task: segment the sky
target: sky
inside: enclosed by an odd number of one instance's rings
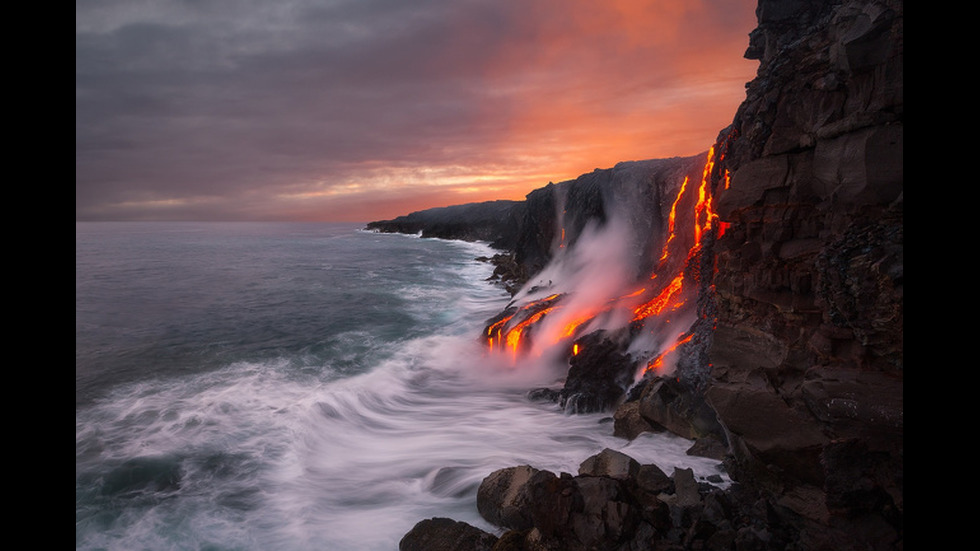
[[[496,199],[521,199],[535,189],[624,161],[694,155],[707,150],[732,119],[759,64],[742,58],[756,20],[753,0],[76,0],[76,220],[274,220],[360,222],[387,219],[421,209]]]

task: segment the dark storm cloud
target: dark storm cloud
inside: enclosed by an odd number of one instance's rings
[[[329,218],[359,210],[354,205],[408,194],[433,198],[464,181],[519,162],[518,157],[557,158],[557,153],[535,148],[554,142],[572,150],[594,147],[580,139],[606,131],[588,126],[605,117],[631,116],[657,86],[691,86],[677,70],[678,52],[658,61],[650,48],[633,43],[644,35],[607,27],[609,11],[587,13],[589,3],[470,1],[276,1],[210,0],[161,2],[81,0],[76,3],[76,218]],[[751,8],[739,2],[720,2],[726,7]],[[686,16],[673,14],[666,30]],[[745,37],[745,24],[730,35]],[[621,2],[618,10],[634,9]]]

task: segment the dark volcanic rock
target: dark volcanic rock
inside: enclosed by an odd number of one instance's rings
[[[619,335],[596,333],[579,339],[583,351],[570,359],[569,375],[558,397],[569,410],[596,411],[628,399],[615,415],[616,433],[633,438],[639,431],[664,427],[683,435],[727,442],[725,468],[736,483],[725,491],[696,483],[685,470],[675,472],[669,483],[644,465],[625,479],[538,471],[527,480],[529,528],[510,534],[508,545],[537,550],[577,549],[874,550],[903,549],[903,368],[903,184],[903,3],[899,0],[759,0],[759,27],[751,33],[746,56],[761,64],[731,125],[719,134],[710,182],[714,206],[726,228],[722,236],[707,238],[692,269],[698,274],[697,320],[670,380],[647,380],[626,396],[635,368]],[[685,161],[701,167],[702,155],[648,173],[655,185],[627,185],[655,164],[621,165],[529,193],[513,260],[532,274],[544,267],[559,244],[573,243],[591,223],[603,223],[611,212],[624,212],[648,236],[661,235],[675,187],[657,178],[683,178]],[[633,245],[641,256],[657,250],[639,236]],[[646,194],[618,193],[647,188]]]
[[[499,200],[436,208],[418,211],[390,220],[369,222],[366,229],[388,233],[420,234],[425,237],[474,241],[484,241],[499,249],[513,250],[522,228],[524,202]]]
[[[494,271],[488,279],[503,284],[508,292],[513,296],[527,280],[529,275],[526,269],[516,261],[513,253],[499,253],[487,260],[494,265]]]
[[[614,413],[614,435],[631,440],[635,438],[639,435],[646,432],[661,432],[667,429],[659,425],[654,424],[650,422],[640,414],[639,403],[637,400],[628,401],[617,407]]]
[[[497,541],[497,537],[466,523],[446,518],[436,518],[420,521],[399,541],[399,551],[491,551]]]
[[[529,511],[529,502],[530,498],[527,487],[527,483],[538,470],[526,465],[501,469],[493,472],[484,479],[479,487],[477,495],[477,509],[483,518],[495,525],[513,529],[526,529],[532,526]]]
[[[531,519],[528,527],[507,531],[497,542],[494,551],[638,551],[652,549],[680,550],[685,549],[733,550],[746,549],[770,550],[803,549],[799,533],[751,490],[736,486],[727,491],[696,481],[690,469],[676,469],[670,478],[656,465],[640,465],[633,459],[619,452],[606,450],[582,462],[582,473],[575,477],[567,473],[556,474],[545,470],[536,471],[521,485],[528,498],[521,502],[522,517]]]
[[[534,527],[528,534],[526,540],[530,548],[576,551],[595,549],[614,549],[632,537],[641,518],[640,510],[633,501],[622,482],[611,478],[587,476],[572,477],[566,473],[557,476],[547,471],[540,471],[530,481],[531,513]]]
[[[581,463],[579,470],[579,475],[596,476],[603,476],[620,480],[625,480],[636,476],[640,468],[640,464],[626,454],[607,448],[598,454],[587,459]]]
[[[569,359],[569,368],[565,384],[561,391],[560,405],[567,411],[575,413],[583,413],[605,411],[615,406],[625,395],[626,390],[632,383],[637,367],[636,362],[627,354],[623,352],[624,346],[619,336],[603,331],[596,331],[577,340],[581,351]]]
[[[722,428],[717,421],[715,413],[695,390],[677,379],[668,377],[654,377],[644,387],[638,401],[638,412],[648,422],[654,425],[663,427],[673,433],[692,440],[702,437],[713,437],[724,442],[724,436]]]
[[[707,354],[713,370],[706,396],[731,439],[730,473],[741,482],[764,491],[767,500],[796,515],[806,548],[845,544],[839,548],[888,548],[901,540],[903,429],[903,3],[899,0],[795,2],[759,1],[759,27],[753,32],[747,57],[761,60],[758,76],[747,87],[747,96],[716,148],[724,155],[717,168],[717,185],[724,170],[731,175],[730,189],[717,189],[719,212],[730,228],[715,245],[717,268],[714,285],[717,322]]]

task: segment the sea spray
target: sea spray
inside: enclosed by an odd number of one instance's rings
[[[649,434],[631,442],[613,437],[608,414],[566,415],[553,404],[528,400],[527,389],[560,383],[563,365],[545,361],[513,364],[488,352],[478,338],[483,322],[507,303],[507,294],[484,281],[493,268],[474,259],[491,251],[484,245],[379,235],[331,226],[281,225],[133,224],[76,233],[76,248],[102,255],[76,274],[77,299],[85,316],[77,316],[76,377],[93,357],[108,374],[117,367],[136,373],[115,381],[107,374],[76,408],[76,549],[166,548],[390,550],[419,519],[446,515],[491,530],[476,512],[475,493],[481,479],[497,468],[522,464],[555,471],[577,472],[579,462],[606,447],[620,449],[644,463],[690,467],[703,476],[720,473],[715,461],[687,456],[688,440]],[[197,330],[175,333],[166,344],[181,346],[180,367],[149,361],[163,352],[148,341],[117,355],[107,343],[130,344],[126,336],[91,321],[130,316],[119,307],[138,309],[147,333],[159,334],[155,323],[176,323],[164,299],[187,292],[188,278],[196,284],[195,295],[212,297],[219,310],[187,305],[176,316]],[[216,312],[238,312],[236,354],[214,344],[231,330]],[[237,258],[235,279],[212,263],[233,253]],[[134,282],[124,276],[135,269],[145,278]],[[92,292],[91,280],[112,281]],[[278,327],[274,342],[262,333]]]

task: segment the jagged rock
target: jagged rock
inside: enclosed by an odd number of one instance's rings
[[[513,253],[497,253],[487,260],[494,266],[494,270],[488,280],[502,283],[508,292],[512,296],[526,283],[528,276],[527,270],[516,261]]]
[[[579,470],[579,475],[594,476],[602,476],[620,480],[625,480],[636,476],[640,468],[640,464],[624,453],[607,448],[600,453],[590,457],[581,463]]]
[[[719,550],[746,549],[777,550],[801,548],[798,532],[786,527],[793,519],[784,519],[755,493],[737,486],[727,491],[696,481],[691,469],[676,469],[670,478],[655,464],[637,466],[635,460],[619,452],[606,450],[583,462],[583,474],[573,476],[567,473],[556,474],[543,470],[534,472],[524,485],[529,498],[523,505],[531,519],[530,528],[508,530],[496,542],[493,551],[636,551],[651,549],[712,549]],[[611,471],[617,479],[599,473]],[[618,468],[608,469],[614,463]]]
[[[534,526],[527,536],[528,546],[533,549],[549,549],[575,551],[614,549],[636,536],[636,527],[641,521],[640,511],[620,481],[603,476],[585,476],[573,477],[565,472],[558,476],[546,471],[541,471],[534,476],[529,484],[532,497],[532,515]]]
[[[528,536],[528,531],[510,530],[500,536],[494,546],[492,551],[528,551],[526,544]]]
[[[692,468],[675,468],[673,476],[675,490],[674,499],[672,504],[681,507],[692,507],[701,504],[701,498],[698,485],[694,477]]]
[[[528,483],[532,476],[537,473],[537,469],[525,465],[500,469],[487,476],[480,484],[477,495],[477,509],[483,518],[495,525],[518,530],[528,529],[532,525],[530,517]]]
[[[880,448],[882,441],[893,441],[901,436],[903,431],[903,387],[901,379],[890,373],[861,370],[853,368],[835,368],[829,367],[812,367],[801,384],[800,392],[808,408],[823,424],[832,427],[840,438],[860,438]]]
[[[662,426],[650,422],[640,414],[640,405],[638,400],[632,400],[623,403],[614,411],[614,435],[631,440],[645,432],[661,432],[665,430]]]
[[[752,33],[747,57],[761,61],[758,77],[751,82],[731,127],[720,133],[716,186],[727,171],[731,187],[717,186],[719,215],[731,226],[714,247],[717,270],[713,282],[717,321],[706,356],[713,369],[705,395],[730,439],[729,473],[742,484],[758,489],[774,511],[793,511],[803,548],[889,548],[901,539],[903,324],[903,6],[900,0],[842,0],[811,2],[759,0],[759,27]],[[737,532],[735,545],[765,545],[772,533],[744,528]]]
[[[779,463],[781,470],[778,477],[790,477],[794,480],[818,485],[822,483],[822,470],[818,461],[821,447],[830,442],[810,415],[801,406],[793,407],[774,393],[762,373],[750,372],[747,377],[728,382],[718,381],[707,390],[707,398],[724,423],[731,436],[735,436],[739,447],[735,449],[744,457],[750,457],[766,463]]]
[[[533,389],[527,392],[526,396],[528,400],[540,402],[548,402],[559,403],[561,398],[560,390],[545,387]]]
[[[726,444],[713,437],[703,437],[695,440],[694,444],[686,451],[687,455],[710,458],[719,460],[723,460],[726,456],[728,452],[728,448]]]
[[[664,471],[654,464],[645,464],[640,466],[634,479],[637,487],[644,491],[654,495],[661,494],[670,494],[674,493],[674,481]]]
[[[714,413],[695,389],[673,378],[654,377],[645,386],[638,400],[638,412],[650,425],[663,427],[671,432],[692,440],[709,435],[724,439],[721,427],[717,422]]]
[[[466,523],[446,518],[437,517],[421,521],[414,526],[399,542],[399,551],[491,551],[498,538],[491,534]]]
[[[575,508],[580,506],[580,498],[577,494],[574,482],[570,474],[564,473],[558,476],[549,471],[537,471],[529,482],[528,490],[531,498],[530,515],[532,520],[533,530],[529,537],[552,539],[564,537],[567,532],[572,513]]]
[[[634,230],[630,236],[632,249],[640,251],[651,250],[662,232],[669,213],[670,203],[666,198],[673,195],[686,174],[697,175],[707,157],[702,153],[695,156],[623,162],[607,169],[597,169],[572,180],[549,184],[528,194],[525,199],[526,215],[522,222],[523,229],[515,250],[516,261],[530,274],[538,273],[546,266],[560,248],[573,246],[590,225],[601,225],[614,216],[623,217]],[[638,264],[637,269],[644,272],[649,270],[649,264]]]
[[[578,339],[583,351],[570,358],[568,374],[564,386],[561,391],[561,406],[568,411],[582,413],[602,411],[608,410],[622,400],[636,370],[635,361],[623,351],[623,344],[616,336],[603,331],[597,331]]]

